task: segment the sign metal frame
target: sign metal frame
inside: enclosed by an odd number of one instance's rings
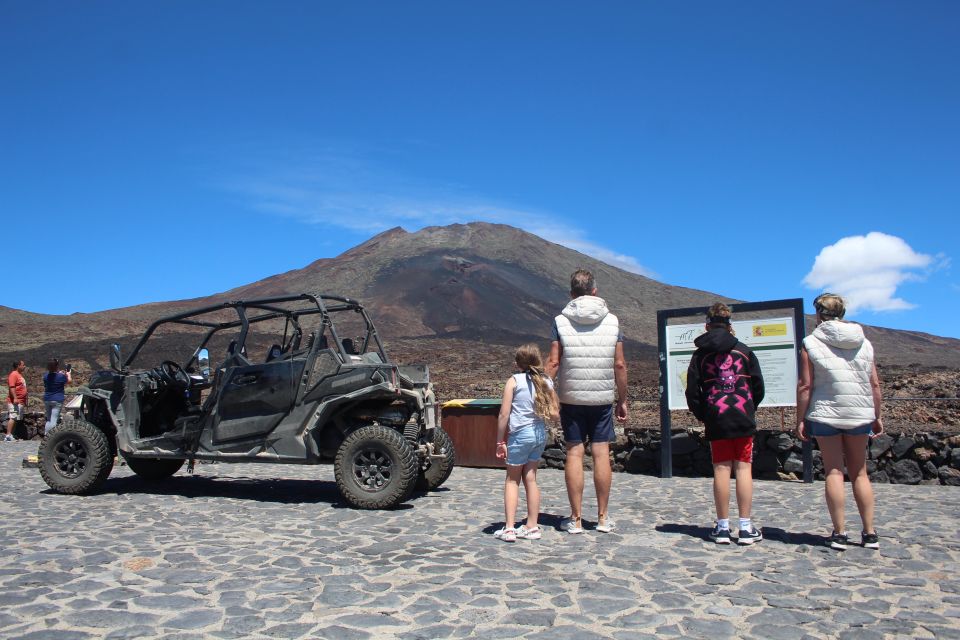
[[[672,478],[672,429],[669,402],[669,384],[668,369],[669,347],[667,343],[667,324],[669,319],[678,317],[705,316],[709,306],[657,310],[657,324],[659,371],[659,388],[661,439],[661,478]],[[793,314],[796,364],[799,380],[800,353],[803,338],[806,334],[802,298],[794,298],[759,302],[730,304],[731,312],[737,313],[792,310]],[[813,479],[812,466],[812,442],[808,441],[802,444],[803,478],[804,483],[811,483]]]

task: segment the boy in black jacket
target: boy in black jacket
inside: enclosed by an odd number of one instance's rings
[[[764,397],[764,384],[757,356],[735,337],[730,323],[731,311],[725,304],[717,303],[710,307],[705,327],[708,332],[695,339],[696,350],[688,367],[686,393],[688,407],[705,426],[706,439],[710,441],[714,475],[713,489],[717,514],[716,525],[709,535],[717,544],[730,544],[729,507],[731,473],[735,467],[736,493],[739,515],[739,544],[748,545],[762,540],[762,532],[751,523],[753,437],[756,431],[755,410]]]

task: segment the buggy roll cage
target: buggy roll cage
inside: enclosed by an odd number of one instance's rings
[[[196,309],[158,319],[149,326],[121,367],[123,371],[130,367],[143,347],[158,328],[167,324],[205,327],[209,329],[189,360],[182,365],[184,369],[190,368],[198,358],[200,352],[217,332],[240,327],[238,344],[245,344],[249,326],[260,322],[282,318],[286,320],[283,341],[287,345],[287,330],[292,324],[291,339],[296,332],[301,332],[299,317],[320,314],[322,319],[317,338],[329,329],[337,350],[348,360],[345,348],[330,317],[330,313],[353,311],[360,314],[364,322],[366,333],[358,351],[363,354],[374,343],[382,362],[388,361],[374,324],[360,303],[350,298],[321,294],[317,295],[299,294],[226,302]],[[204,315],[232,309],[237,313],[237,320],[219,321],[203,318]],[[304,306],[292,309],[283,308],[276,305],[292,302],[306,302]],[[247,310],[256,310],[262,313],[248,316]]]

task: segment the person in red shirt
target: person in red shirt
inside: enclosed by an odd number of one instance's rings
[[[5,435],[2,441],[14,441],[13,430],[17,421],[22,419],[28,398],[26,383],[23,374],[26,367],[24,360],[14,361],[7,380],[8,390],[7,412],[8,416]]]

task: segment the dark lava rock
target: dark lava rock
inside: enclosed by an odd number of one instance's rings
[[[791,453],[783,463],[783,470],[786,472],[800,474],[803,472],[803,464],[802,457],[795,453]]]
[[[654,459],[655,454],[650,449],[638,447],[634,447],[629,453],[624,462],[624,467],[627,472],[634,473],[642,473],[652,470],[655,464]]]
[[[781,453],[789,451],[794,448],[794,441],[792,437],[789,433],[783,432],[770,437],[767,441],[767,447]]]
[[[890,449],[893,443],[893,438],[885,433],[875,438],[871,439],[869,445],[869,449],[870,457],[875,459],[880,457]]]
[[[912,437],[902,436],[894,443],[892,448],[894,456],[898,459],[902,458],[912,449],[916,446],[916,442]]]
[[[672,450],[671,452],[673,456],[688,455],[699,449],[700,443],[687,432],[675,434],[671,438],[671,444]]]
[[[566,455],[565,451],[562,449],[545,449],[542,455],[545,459],[552,460],[557,460],[561,462],[565,461]]]
[[[890,466],[889,470],[891,481],[896,484],[918,484],[923,478],[921,470],[917,462],[913,460],[906,459],[898,461]]]
[[[755,452],[753,464],[753,469],[757,474],[770,473],[774,473],[779,470],[780,466],[779,460],[776,454],[770,450],[763,450]]]
[[[942,484],[950,486],[960,486],[960,471],[951,467],[944,466],[939,468],[938,472],[938,476]]]

